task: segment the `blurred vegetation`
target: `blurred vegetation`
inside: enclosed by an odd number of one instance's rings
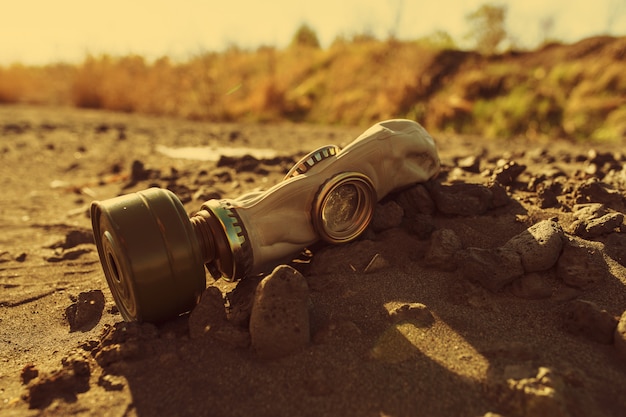
[[[492,54],[496,52],[501,44],[508,36],[505,23],[507,12],[507,7],[503,5],[489,4],[485,4],[466,16],[466,18],[471,28],[465,37],[474,41],[476,50],[481,53],[486,54]]]
[[[603,140],[622,140],[626,135],[626,37],[593,37],[568,46],[552,42],[535,51],[495,53],[503,38],[500,33],[490,41],[475,33],[476,51],[459,50],[450,36],[443,31],[415,41],[379,40],[368,34],[337,38],[328,48],[322,48],[313,29],[303,24],[298,30],[288,48],[263,47],[247,50],[233,46],[224,51],[202,53],[183,62],[175,62],[166,57],[150,62],[140,56],[89,56],[79,65],[59,64],[40,66],[13,65],[0,68],[0,102],[71,106],[179,117],[198,120],[262,122],[287,121],[333,124],[365,125],[382,119],[404,117],[416,120],[432,131],[449,131],[493,137],[524,135],[531,138],[542,136]]]

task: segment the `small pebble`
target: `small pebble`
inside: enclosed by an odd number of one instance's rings
[[[123,377],[109,374],[102,374],[98,380],[98,385],[102,387],[107,391],[119,391],[123,389],[125,384]]]
[[[403,304],[392,309],[389,313],[390,320],[394,323],[398,323],[408,321],[419,327],[430,327],[434,322],[434,318],[431,312],[424,304],[418,303],[409,303],[407,304]]]
[[[503,164],[497,167],[494,171],[492,179],[496,181],[505,186],[510,185],[514,182],[521,173],[525,171],[526,167],[527,166],[518,164],[514,161],[508,161]]]
[[[491,207],[493,200],[493,195],[489,188],[480,184],[456,183],[449,185],[444,185],[436,184],[432,189],[431,193],[438,209],[441,213],[452,215],[471,216],[483,214]]]
[[[461,158],[456,161],[456,165],[460,168],[468,172],[476,173],[480,173],[480,157],[475,156],[471,155],[466,157]]]
[[[546,270],[552,267],[557,262],[563,246],[564,232],[557,222],[550,220],[545,220],[535,224],[516,236],[510,239],[503,247],[515,251],[520,257],[523,267],[526,272],[534,272]]]
[[[524,274],[524,270],[519,255],[513,250],[505,248],[486,249],[473,247],[469,247],[459,252],[460,256],[459,267],[465,278],[471,281],[477,282],[490,291],[495,292],[502,290],[505,286],[513,282]]]
[[[191,312],[188,319],[189,333],[191,339],[197,339],[216,331],[218,327],[224,326],[227,321],[225,306],[221,292],[217,287],[209,286],[203,293],[198,303]]]
[[[501,184],[497,182],[493,181],[488,184],[488,188],[492,195],[492,205],[494,208],[503,207],[507,205],[511,202],[511,198],[507,192],[505,187]]]
[[[34,364],[29,364],[25,366],[24,367],[21,372],[20,377],[23,384],[28,384],[31,380],[39,376],[39,372],[38,370]]]
[[[529,378],[517,379],[509,379],[507,382],[512,395],[509,397],[507,407],[513,410],[513,415],[518,415],[538,417],[569,417],[570,415],[567,409],[565,395],[564,397],[565,384],[562,378],[550,369],[545,367],[540,367],[537,372],[536,376]]]
[[[451,229],[439,229],[432,232],[430,245],[424,257],[424,262],[427,266],[447,271],[453,271],[457,268],[456,255],[458,251],[462,249],[462,242],[458,235]]]
[[[69,306],[65,311],[67,320],[70,326],[70,333],[79,330],[87,330],[92,328],[100,321],[104,309],[105,301],[103,292],[100,290],[93,290],[79,293],[76,302]]]
[[[596,286],[605,279],[606,273],[606,265],[600,252],[593,248],[585,246],[579,241],[569,241],[564,247],[563,251],[557,263],[557,276],[566,284],[580,289],[587,290]]]
[[[593,178],[578,186],[575,192],[575,202],[579,204],[582,203],[602,203],[610,206],[613,205],[622,203],[624,199],[620,192],[612,188],[606,184],[601,183],[597,179]]]
[[[259,356],[265,358],[276,358],[283,357],[302,349],[310,343],[309,290],[306,280],[302,274],[290,266],[280,265],[269,275],[262,280],[257,287],[251,311],[250,324],[251,345]]]

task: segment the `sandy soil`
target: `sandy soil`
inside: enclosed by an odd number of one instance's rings
[[[266,188],[280,180],[294,160],[322,144],[346,145],[365,129],[322,126],[209,124],[88,111],[0,106],[0,172],[3,187],[0,208],[0,412],[3,416],[57,415],[374,416],[621,416],[626,408],[626,318],[617,324],[626,307],[626,226],[623,220],[626,178],[624,145],[594,145],[563,142],[527,143],[520,141],[485,142],[478,138],[436,137],[444,169],[435,181],[391,197],[378,206],[378,220],[360,240],[344,246],[312,248],[313,261],[298,266],[307,282],[311,337],[306,346],[290,354],[267,360],[250,345],[245,304],[232,295],[233,287],[208,278],[208,284],[230,297],[231,309],[245,315],[226,332],[198,336],[187,315],[160,325],[123,323],[107,287],[91,236],[89,203],[156,185],[174,190],[191,213],[208,197],[233,197],[258,187]],[[207,145],[275,149],[278,156],[257,160],[225,157],[220,163],[167,157],[157,149]],[[524,247],[511,253],[507,242],[536,224],[547,225],[553,259],[534,269],[527,265],[545,256]],[[238,286],[243,299],[252,295],[257,280]]]

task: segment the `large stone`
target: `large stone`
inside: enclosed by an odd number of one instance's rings
[[[471,247],[459,252],[459,259],[460,263],[459,267],[466,279],[480,283],[484,287],[491,291],[495,292],[499,291],[523,275],[524,271],[519,255],[513,250],[505,248],[497,248],[487,249]]]
[[[546,270],[552,267],[557,262],[563,246],[564,233],[559,224],[551,220],[544,220],[530,227],[526,230],[510,239],[503,247],[515,251],[520,257],[523,267],[526,272],[534,272]]]
[[[265,358],[277,358],[286,356],[307,346],[310,342],[309,291],[307,283],[303,275],[292,267],[285,265],[280,265],[269,275],[260,282],[256,290],[250,318],[250,333],[252,346],[259,356]]]

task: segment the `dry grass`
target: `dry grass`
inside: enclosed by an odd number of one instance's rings
[[[165,57],[150,63],[140,56],[89,56],[78,66],[58,64],[39,67],[16,65],[0,68],[0,103],[23,103],[72,106],[217,121],[244,121],[259,122],[285,120],[337,124],[366,124],[386,118],[406,117],[418,120],[433,130],[451,130],[488,136],[545,135],[603,139],[621,139],[626,133],[625,101],[626,93],[626,38],[594,38],[571,45],[550,45],[538,51],[487,57],[471,52],[442,49],[426,42],[381,41],[366,37],[334,42],[328,49],[294,46],[280,50],[266,46],[253,51],[233,47],[221,53],[207,53],[192,57],[184,62],[173,62]]]

